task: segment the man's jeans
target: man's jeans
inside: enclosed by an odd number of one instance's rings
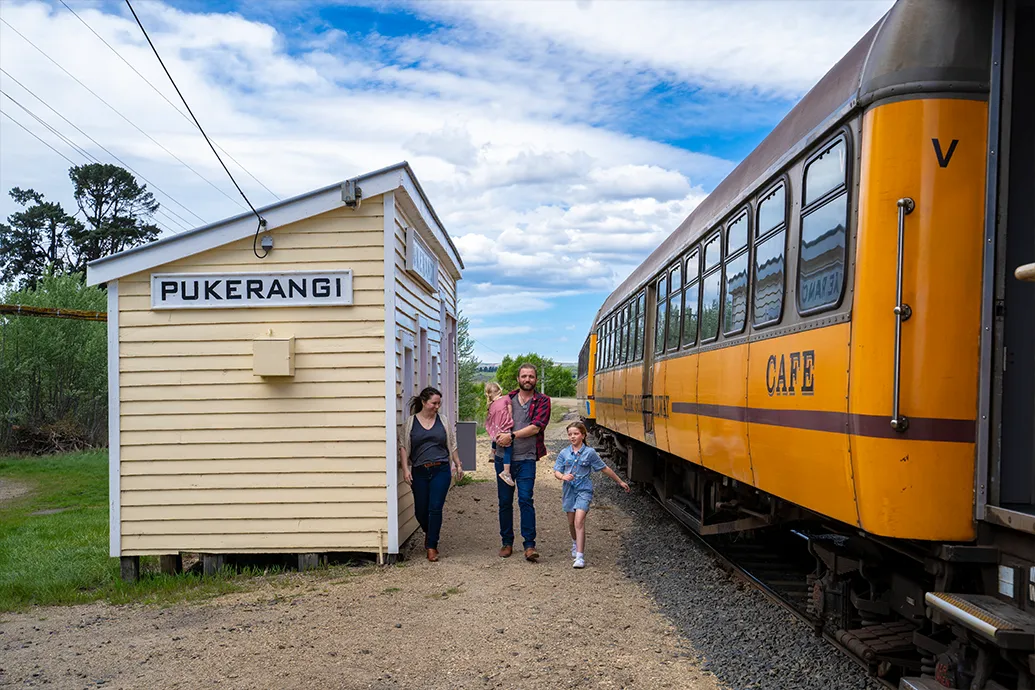
[[[517,487],[510,486],[502,481],[498,475],[503,469],[503,464],[500,458],[496,458],[495,465],[499,505],[500,536],[504,546],[512,546],[514,540],[513,517],[513,503],[515,488],[517,492],[520,515],[520,526],[525,548],[534,548],[536,539],[536,520],[533,495],[537,464],[536,460],[521,460],[511,462],[511,475]]]

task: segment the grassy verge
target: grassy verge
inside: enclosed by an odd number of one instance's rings
[[[158,557],[142,557],[140,578],[135,584],[121,581],[119,560],[108,556],[108,463],[106,451],[57,455],[40,458],[0,458],[0,479],[28,487],[29,492],[0,504],[0,611],[22,610],[35,605],[64,605],[106,600],[114,604],[131,603],[166,604],[209,597],[248,588],[251,576],[275,574],[278,570],[246,568],[238,571],[228,568],[211,578],[192,574],[168,575],[158,573]],[[285,572],[284,581],[292,578]]]

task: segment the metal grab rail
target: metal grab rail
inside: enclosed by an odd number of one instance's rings
[[[902,323],[911,317],[911,308],[902,302],[905,223],[905,216],[911,213],[915,207],[915,202],[910,198],[906,197],[898,200],[898,248],[897,265],[896,304],[894,311],[896,318],[894,353],[894,370],[893,407],[891,425],[895,431],[903,432],[908,428],[909,422],[905,416],[900,415],[901,336]]]

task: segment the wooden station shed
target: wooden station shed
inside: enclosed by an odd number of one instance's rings
[[[108,285],[110,555],[122,558],[124,578],[136,577],[140,555],[160,555],[166,568],[185,552],[202,554],[207,569],[218,566],[228,553],[298,553],[300,566],[311,564],[324,552],[369,552],[390,560],[417,527],[409,487],[398,480],[397,435],[408,399],[427,384],[443,391],[443,412],[451,424],[457,420],[457,285],[464,263],[407,162],[258,209],[267,224],[257,235],[257,216],[246,213],[98,260],[88,266],[88,283]]]

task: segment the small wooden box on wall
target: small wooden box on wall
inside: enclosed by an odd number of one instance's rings
[[[294,337],[278,338],[266,337],[253,340],[253,373],[258,376],[269,377],[289,377],[294,375]]]

